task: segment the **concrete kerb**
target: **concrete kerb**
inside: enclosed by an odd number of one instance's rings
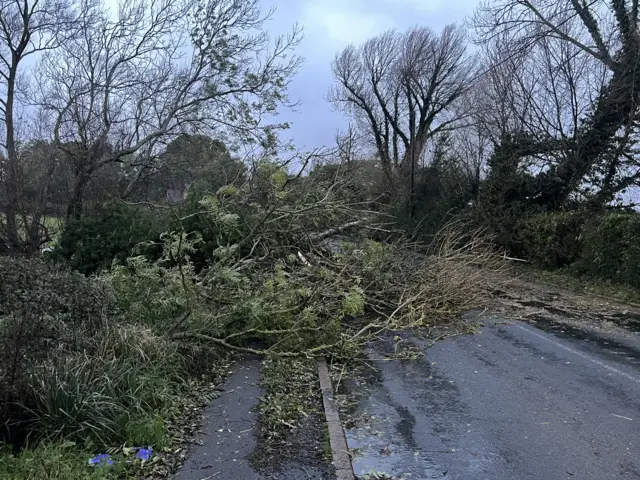
[[[322,357],[317,359],[318,371],[329,435],[330,446],[334,465],[336,470],[337,480],[355,480],[347,443],[343,428],[340,419],[338,409],[336,408],[333,396],[333,389],[325,358]]]

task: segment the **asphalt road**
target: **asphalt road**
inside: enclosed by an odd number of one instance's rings
[[[640,479],[640,336],[631,333],[620,342],[552,324],[543,330],[526,323],[494,324],[489,320],[478,334],[449,338],[428,349],[425,342],[414,337],[405,338],[425,354],[417,361],[386,361],[381,359],[393,350],[393,339],[377,342],[368,354],[379,371],[345,386],[359,399],[357,408],[350,415],[357,420],[347,432],[349,445],[356,453],[353,462],[356,475],[376,470],[411,480],[435,478],[481,480],[567,479],[578,480]]]

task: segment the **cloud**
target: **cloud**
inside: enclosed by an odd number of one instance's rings
[[[300,7],[300,20],[305,29],[305,35],[312,39],[314,50],[338,50],[351,43],[360,44],[373,36],[393,27],[403,29],[414,24],[425,24],[433,27],[437,30],[447,23],[458,22],[472,12],[479,0],[306,0]]]
[[[362,43],[376,34],[393,26],[389,18],[378,12],[366,11],[366,5],[360,5],[356,2],[330,0],[321,2],[317,1],[309,2],[304,5],[302,13],[302,23],[305,27],[305,33],[316,41],[320,38],[323,43],[316,43],[317,47],[334,51],[351,43],[357,44]]]
[[[396,8],[400,5],[414,10],[418,12],[434,12],[449,8],[453,2],[450,1],[440,0],[385,0],[385,4],[392,8]]]

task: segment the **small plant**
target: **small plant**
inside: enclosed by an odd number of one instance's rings
[[[164,446],[166,440],[165,433],[166,435],[165,420],[160,416],[153,416],[150,415],[139,418],[130,420],[125,426],[126,442],[129,445],[153,445],[160,449]]]

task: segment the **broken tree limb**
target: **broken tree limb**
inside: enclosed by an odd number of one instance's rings
[[[317,242],[341,233],[351,228],[362,225],[364,222],[364,220],[356,220],[358,221],[353,221],[334,228],[332,228],[322,232],[310,235],[308,239],[312,242]]]
[[[504,254],[503,259],[511,261],[526,263],[530,263],[529,262],[528,260],[511,257],[505,255]]]
[[[173,339],[190,339],[204,341],[216,344],[221,346],[230,350],[242,352],[260,356],[263,356],[267,353],[264,351],[246,347],[242,347],[229,343],[222,339],[203,334],[193,333],[180,333],[172,336]]]
[[[230,350],[261,356],[272,355],[283,357],[313,356],[319,353],[339,346],[343,342],[338,342],[334,344],[322,345],[312,348],[295,352],[278,352],[267,349],[261,350],[247,347],[243,347],[232,344],[222,339],[203,334],[192,332],[186,332],[173,335],[171,339],[190,339],[208,342],[221,346]]]

